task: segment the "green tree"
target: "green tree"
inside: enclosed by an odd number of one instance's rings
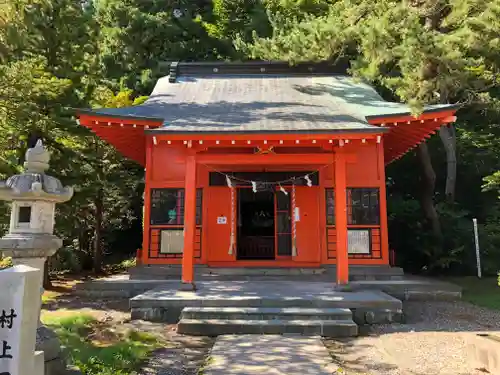
[[[196,60],[200,61],[225,57],[220,54],[219,49],[224,49],[224,44],[208,35],[201,22],[202,18],[211,12],[210,3],[202,0],[196,1],[181,0],[177,1],[151,0],[99,0],[94,2],[98,22],[101,29],[101,35],[99,40],[102,62],[105,69],[104,75],[113,84],[116,91],[122,86],[130,87],[134,92],[144,95],[149,95],[158,75],[164,75],[166,71],[161,71],[160,62],[180,60],[189,61]]]
[[[444,247],[443,220],[435,203],[435,199],[447,201],[449,205],[454,205],[457,186],[457,154],[471,136],[476,143],[494,133],[497,121],[483,116],[485,110],[491,111],[498,96],[499,49],[500,21],[500,1],[458,0],[432,0],[412,1],[390,0],[340,0],[335,2],[317,1],[328,10],[319,13],[310,10],[299,13],[280,10],[272,16],[273,34],[269,37],[255,36],[251,44],[238,39],[236,47],[253,58],[261,58],[273,60],[286,60],[293,64],[302,61],[329,61],[333,63],[339,59],[350,59],[351,65],[350,74],[368,81],[380,88],[386,98],[408,103],[417,115],[425,104],[454,103],[463,103],[465,112],[474,112],[476,116],[467,120],[459,134],[458,147],[455,127],[443,127],[439,132],[442,145],[434,144],[432,151],[425,142],[415,149],[421,172],[420,192],[415,192],[415,197],[419,197],[424,214],[432,230],[438,248]],[[446,163],[437,176],[431,155],[441,150],[446,154]],[[444,194],[435,196],[436,183],[443,184]],[[468,151],[475,151],[475,146],[469,144]],[[481,122],[482,130],[477,129],[477,122]],[[492,150],[493,142],[489,142],[488,149]],[[486,181],[495,181],[495,177],[489,177]],[[494,160],[498,163],[498,154]],[[491,163],[487,169],[491,172]]]
[[[64,244],[86,254],[88,259],[94,259],[93,265],[97,273],[102,268],[102,255],[107,247],[105,236],[117,229],[127,228],[133,220],[138,220],[134,202],[140,201],[140,194],[136,191],[141,182],[142,171],[128,161],[123,162],[111,146],[105,144],[90,133],[87,129],[77,126],[71,108],[90,106],[109,99],[104,105],[132,105],[131,91],[125,91],[116,95],[106,88],[99,51],[97,26],[92,8],[85,7],[83,3],[66,0],[40,0],[26,1],[16,0],[6,13],[10,18],[0,31],[2,44],[8,47],[10,52],[0,67],[0,130],[7,135],[0,140],[0,172],[4,176],[18,172],[26,149],[41,137],[52,152],[51,168],[50,173],[60,177],[65,184],[73,184],[79,188],[72,201],[59,207],[56,230],[64,240]],[[12,33],[14,27],[18,32]]]

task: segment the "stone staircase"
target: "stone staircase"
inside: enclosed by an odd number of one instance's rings
[[[352,310],[345,308],[314,308],[292,307],[185,307],[182,311],[180,320],[178,324],[178,332],[182,334],[212,336],[230,334],[287,334],[318,335],[332,337],[349,337],[358,335],[358,326],[353,320]]]

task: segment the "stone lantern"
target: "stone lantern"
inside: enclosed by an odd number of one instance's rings
[[[0,239],[0,252],[5,256],[10,256],[14,265],[27,265],[41,270],[39,284],[42,293],[43,271],[45,262],[48,257],[53,255],[62,245],[62,240],[53,234],[54,227],[55,205],[70,200],[74,190],[70,187],[64,187],[57,178],[48,175],[44,172],[49,168],[50,154],[43,146],[41,140],[37,140],[35,147],[28,149],[25,156],[24,173],[12,176],[5,181],[0,181],[0,200],[11,201],[11,212],[9,232]],[[59,341],[53,332],[40,324],[37,333],[37,350],[43,350],[45,357],[45,375],[62,374],[65,368],[64,362],[61,358],[61,351]],[[41,305],[38,304],[38,315]]]
[[[54,254],[62,245],[62,240],[53,234],[55,209],[55,204],[68,201],[73,196],[73,188],[63,186],[57,178],[44,174],[49,167],[50,155],[39,139],[35,147],[27,150],[24,165],[25,171],[21,174],[12,176],[4,182],[0,180],[0,200],[11,201],[11,210],[10,225],[8,234],[0,239],[0,250],[6,256],[11,256],[14,264],[23,264],[42,270],[46,259]]]

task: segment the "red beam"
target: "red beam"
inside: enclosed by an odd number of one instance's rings
[[[333,153],[331,154],[267,154],[263,155],[235,154],[223,154],[219,155],[215,154],[199,154],[195,160],[199,163],[205,164],[228,165],[242,164],[251,165],[281,165],[324,164],[329,164],[333,163]]]

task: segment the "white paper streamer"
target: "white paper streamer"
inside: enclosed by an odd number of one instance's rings
[[[280,191],[286,195],[288,195],[288,192],[280,185],[279,184]]]
[[[304,179],[306,180],[307,184],[308,187],[312,187],[312,182],[310,178],[309,179],[309,175],[305,175]]]

